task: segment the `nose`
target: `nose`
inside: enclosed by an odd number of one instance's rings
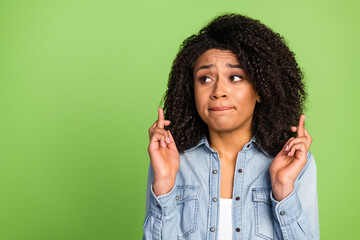
[[[216,99],[223,97],[227,97],[228,93],[226,88],[226,84],[223,80],[219,78],[214,85],[214,87],[213,91],[211,95],[211,99],[215,100]]]

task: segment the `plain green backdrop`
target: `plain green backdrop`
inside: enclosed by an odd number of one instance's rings
[[[141,239],[145,207],[145,193],[149,159],[147,151],[149,126],[157,119],[157,108],[166,89],[170,67],[182,41],[216,16],[228,12],[241,13],[259,20],[284,36],[304,72],[308,94],[306,127],[313,138],[311,149],[317,164],[321,239],[359,239],[360,210],[358,206],[360,179],[359,147],[360,119],[359,103],[360,9],[359,1],[281,1],[268,0],[182,1],[67,0],[57,1],[53,0],[39,1],[0,0],[0,240],[86,240]]]

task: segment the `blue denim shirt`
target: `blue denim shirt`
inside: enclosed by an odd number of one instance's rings
[[[233,235],[233,240],[280,239],[319,239],[319,229],[316,172],[315,159],[309,150],[307,154],[307,162],[294,184],[294,189],[286,198],[279,202],[273,199],[269,169],[273,159],[260,146],[255,143],[255,137],[252,138],[237,155],[233,189],[232,221]],[[154,177],[154,173],[150,163],[149,169],[146,196],[146,210],[143,228],[144,232],[143,240],[173,240],[177,239],[192,240],[217,240],[219,217],[220,179],[221,172],[219,156],[210,146],[207,138],[203,137],[196,146],[180,154],[180,168],[176,177],[175,186],[166,194],[156,197],[153,192],[152,185]]]

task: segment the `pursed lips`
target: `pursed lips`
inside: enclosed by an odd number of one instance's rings
[[[233,109],[233,107],[213,107],[215,108],[211,108],[208,110],[213,111],[223,111]]]

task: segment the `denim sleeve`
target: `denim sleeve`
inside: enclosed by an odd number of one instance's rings
[[[315,159],[309,150],[307,156],[307,162],[294,184],[294,189],[286,198],[279,202],[274,199],[272,192],[269,194],[272,202],[272,208],[274,220],[274,239],[284,240],[301,239],[317,240],[320,238],[319,229],[318,204],[317,193],[316,167]]]
[[[176,226],[178,226],[178,215],[176,209],[176,185],[171,189],[169,193],[156,197],[153,191],[152,187],[154,176],[153,170],[151,164],[149,166],[146,195],[146,201],[145,218],[143,226],[143,240],[150,240],[173,239],[177,239],[177,231]]]

